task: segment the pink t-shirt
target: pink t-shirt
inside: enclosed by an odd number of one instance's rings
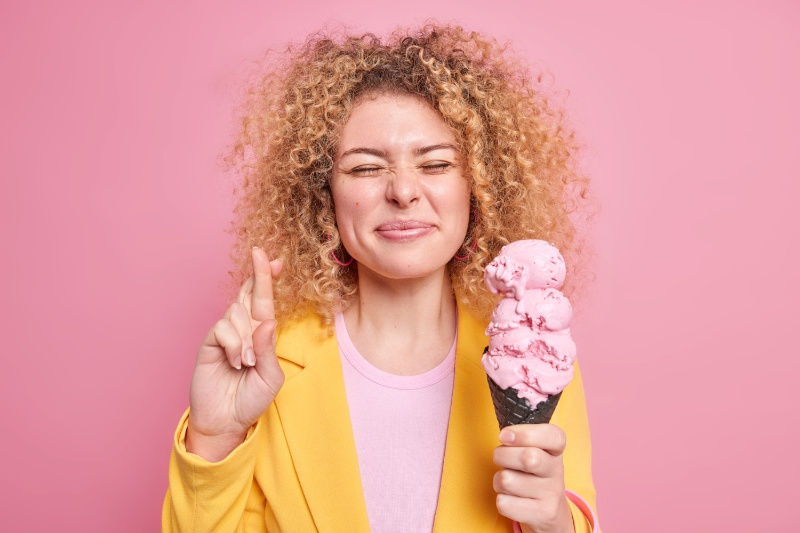
[[[345,384],[365,499],[371,530],[376,533],[428,533],[432,530],[441,479],[445,444],[454,383],[455,341],[444,361],[423,375],[400,376],[384,372],[370,365],[356,349],[347,332],[343,317],[339,312],[335,317],[335,329],[341,356]]]

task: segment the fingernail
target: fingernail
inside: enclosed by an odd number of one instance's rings
[[[254,366],[255,364],[255,356],[254,352],[252,348],[248,348],[245,353],[244,359],[246,364],[249,366]]]
[[[237,357],[234,362],[234,368],[236,368],[238,370],[242,369],[241,368],[241,357]]]
[[[508,429],[503,429],[499,435],[499,440],[504,444],[511,444],[515,441],[515,436],[514,432]]]

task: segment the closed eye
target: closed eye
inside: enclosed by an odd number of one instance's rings
[[[423,171],[429,174],[438,174],[443,173],[450,169],[454,164],[447,162],[442,162],[440,163],[435,163],[427,164],[422,166]]]
[[[350,170],[348,173],[358,176],[367,177],[376,176],[380,174],[383,170],[383,168],[378,166],[360,166]]]
[[[378,165],[361,165],[342,172],[359,177],[373,177],[380,176],[389,169]],[[442,174],[455,167],[454,163],[446,162],[425,163],[417,168],[422,172],[431,175]]]

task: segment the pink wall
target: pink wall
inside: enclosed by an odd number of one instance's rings
[[[384,7],[364,0],[333,2],[293,1],[276,10],[264,2],[32,2],[0,7],[0,118],[0,213],[3,235],[2,318],[5,353],[0,388],[4,465],[0,511],[6,531],[157,531],[171,435],[186,402],[195,349],[223,308],[228,258],[229,185],[215,159],[228,137],[232,99],[243,63],[267,47],[301,37],[329,20],[378,31],[430,17],[455,21],[513,41],[517,50],[551,69],[561,87],[569,89],[573,119],[589,146],[587,161],[603,210],[594,223],[597,280],[575,325],[590,403],[601,518],[607,531],[774,531],[800,528],[792,491],[800,474],[795,391],[799,367],[796,343],[798,208],[800,95],[799,10],[794,2],[636,2],[482,2],[409,0]]]

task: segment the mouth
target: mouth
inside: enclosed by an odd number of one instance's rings
[[[434,224],[420,221],[392,221],[379,225],[375,232],[383,238],[395,242],[408,242],[427,235],[435,230]]]

